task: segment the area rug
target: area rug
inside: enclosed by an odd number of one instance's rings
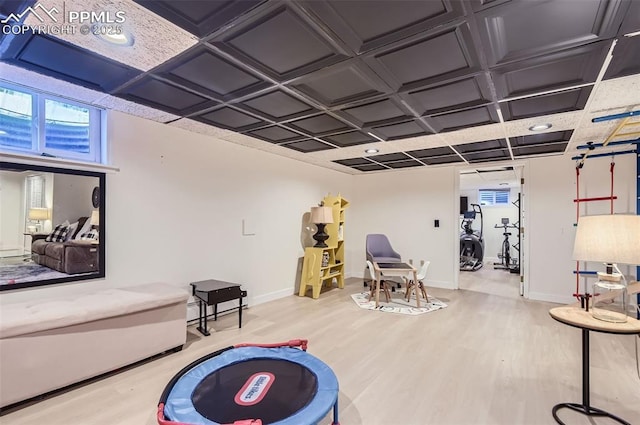
[[[421,298],[421,307],[417,309],[414,295],[408,303],[401,292],[392,293],[392,297],[390,298],[390,302],[386,302],[384,294],[380,294],[380,301],[378,309],[375,306],[375,295],[369,302],[369,292],[363,292],[350,295],[359,308],[370,310],[378,310],[384,312],[409,315],[418,315],[446,308],[448,305],[430,295],[428,304]]]
[[[67,277],[68,275],[35,263],[24,263],[26,264],[12,265],[0,265],[0,285],[28,282],[39,280],[54,279],[54,278]]]

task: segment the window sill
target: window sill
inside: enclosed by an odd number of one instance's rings
[[[91,163],[60,158],[34,155],[0,152],[0,160],[5,161],[9,161],[31,165],[56,166],[79,170],[105,172],[110,172],[115,173],[121,170],[117,167],[103,164]]]

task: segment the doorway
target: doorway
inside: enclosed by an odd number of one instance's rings
[[[458,288],[465,290],[513,298],[518,298],[525,295],[524,277],[526,264],[524,237],[524,165],[510,166],[485,166],[461,169],[459,173],[459,196],[460,200],[458,238],[460,265],[458,271]]]

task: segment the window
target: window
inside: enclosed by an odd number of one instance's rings
[[[96,108],[24,89],[3,84],[0,87],[0,150],[38,154],[101,163],[101,111]]]
[[[45,198],[44,177],[37,175],[32,175],[27,177],[26,182],[27,186],[26,197],[26,206],[27,210],[34,208],[45,208]]]
[[[510,189],[479,189],[479,196],[480,204],[483,206],[504,205],[508,205],[510,201]]]

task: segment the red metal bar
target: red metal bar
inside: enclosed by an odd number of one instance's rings
[[[588,198],[574,199],[573,202],[585,202],[596,201],[613,200],[617,199],[617,196],[610,196],[606,197],[600,197]]]

